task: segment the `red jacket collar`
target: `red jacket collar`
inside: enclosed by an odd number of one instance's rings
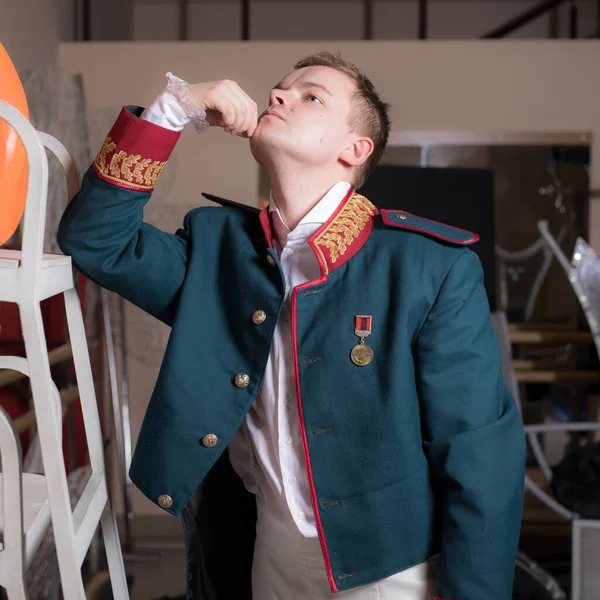
[[[309,243],[313,250],[319,262],[322,277],[326,276],[335,269],[340,267],[357,253],[367,240],[373,228],[374,219],[379,213],[378,209],[366,198],[350,188],[347,194],[329,220],[309,239]],[[273,247],[273,235],[268,207],[260,212],[260,221],[268,246]]]

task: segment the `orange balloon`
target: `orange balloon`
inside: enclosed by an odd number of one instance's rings
[[[23,144],[13,128],[4,120],[0,118],[0,245],[7,241],[17,229],[25,207],[28,169],[26,152]],[[16,108],[29,120],[29,114],[26,99],[22,84],[14,66],[1,43],[0,45],[0,100],[4,101]]]

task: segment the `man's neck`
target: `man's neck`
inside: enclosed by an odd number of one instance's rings
[[[269,173],[273,197],[280,212],[282,218],[290,230],[294,229],[300,222],[318,203],[337,182],[344,179],[342,174],[319,174],[314,171],[309,174],[285,173],[279,172]]]

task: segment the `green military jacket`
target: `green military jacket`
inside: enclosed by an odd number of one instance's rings
[[[331,590],[337,592],[380,580],[440,553],[436,597],[463,600],[510,600],[522,509],[525,449],[523,430],[517,408],[503,381],[498,340],[492,327],[479,259],[466,247],[477,239],[476,235],[399,211],[380,210],[352,189],[332,217],[309,241],[319,261],[322,276],[292,290],[293,362],[304,452],[316,521]],[[147,497],[173,515],[182,515],[187,536],[189,597],[204,600],[249,598],[255,506],[228,463],[227,446],[245,418],[260,388],[286,288],[272,240],[268,213],[225,202],[225,207],[200,207],[188,213],[179,232],[166,233],[143,222],[143,209],[179,135],[138,118],[141,108],[124,108],[60,224],[58,244],[84,274],[171,326],[172,333],[140,433],[130,471],[133,481]],[[369,316],[372,360],[361,366],[352,360],[357,316]],[[252,317],[258,309],[267,315],[259,324]]]

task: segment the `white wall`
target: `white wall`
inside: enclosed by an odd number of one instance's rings
[[[56,64],[59,39],[59,21],[57,0],[0,0],[0,42],[5,47],[17,70],[22,75],[26,71],[40,65],[47,65]]]
[[[233,78],[265,108],[269,89],[303,55],[318,50],[338,51],[364,69],[392,106],[392,117],[395,129],[416,130],[435,130],[563,132],[593,132],[594,139],[590,174],[592,187],[600,188],[600,74],[600,41],[409,42],[284,43],[280,42],[147,43],[61,44],[58,63],[69,72],[84,74],[88,108],[106,117],[106,124],[95,133],[94,144],[99,147],[119,107],[127,103],[147,105],[164,86],[164,73],[170,70],[191,81]],[[147,218],[170,230],[176,229],[188,207],[204,203],[200,191],[206,191],[251,204],[258,200],[258,169],[249,152],[247,142],[213,129],[201,136],[191,129],[184,131],[147,212]],[[133,429],[136,436],[157,374],[157,367],[133,359],[129,362]],[[591,207],[591,243],[600,248],[600,204],[594,200]],[[136,493],[135,509],[138,514],[160,512]]]

